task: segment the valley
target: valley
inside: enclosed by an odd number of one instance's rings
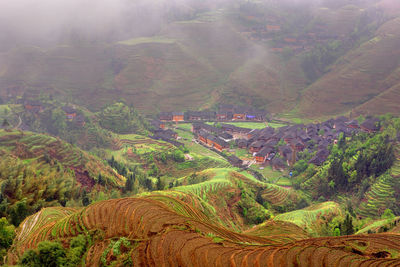
[[[0,265],[43,267],[112,266],[400,266],[400,75],[400,6],[396,0],[156,0],[106,0],[93,3],[88,0],[0,1]]]

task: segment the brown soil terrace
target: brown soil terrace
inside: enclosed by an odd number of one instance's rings
[[[400,261],[397,257],[400,251],[400,235],[391,233],[347,236],[299,239],[287,231],[289,223],[283,224],[281,235],[277,229],[271,236],[264,235],[260,229],[241,234],[229,230],[213,222],[202,212],[190,205],[174,197],[149,195],[145,197],[116,199],[99,202],[76,212],[68,211],[61,216],[61,210],[57,207],[58,215],[52,220],[43,220],[40,216],[46,216],[46,211],[32,216],[24,221],[17,234],[16,241],[7,258],[9,264],[15,264],[25,250],[35,248],[39,242],[46,240],[60,240],[67,246],[70,238],[82,233],[101,233],[101,238],[95,239],[86,256],[86,266],[101,266],[101,257],[111,241],[124,236],[136,246],[123,249],[124,254],[130,256],[134,266],[400,266]],[[110,249],[105,259],[110,263],[117,258]],[[303,231],[299,230],[299,238],[304,237]],[[275,227],[271,224],[265,227]]]

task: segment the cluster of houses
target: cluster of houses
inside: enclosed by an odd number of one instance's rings
[[[197,141],[203,145],[220,152],[233,148],[246,149],[253,157],[252,162],[261,165],[270,164],[274,169],[283,170],[288,166],[292,166],[298,159],[298,153],[307,149],[310,154],[315,152],[315,156],[308,162],[317,165],[322,165],[329,155],[329,146],[337,141],[341,133],[345,137],[349,137],[361,131],[372,133],[378,131],[379,120],[373,117],[369,117],[361,124],[354,120],[342,116],[335,119],[331,119],[321,123],[301,124],[281,127],[276,129],[269,127],[261,129],[254,129],[239,127],[225,123],[214,124],[214,126],[207,124],[202,121],[192,123],[192,131]],[[170,142],[178,137],[177,133],[170,129],[165,129],[165,122],[155,119],[152,123],[154,130],[154,138]],[[237,165],[242,165],[242,160],[232,156],[231,163]],[[183,144],[178,143],[178,146]],[[231,110],[225,112],[231,112]]]
[[[177,147],[184,146],[184,144],[177,141],[175,140],[178,139],[178,134],[174,131],[170,129],[166,129],[165,127],[165,123],[160,121],[161,120],[153,120],[152,122],[151,120],[152,132],[154,134],[149,137],[156,140],[161,140],[170,143],[175,146]]]
[[[292,165],[298,160],[297,153],[307,149],[309,153],[316,152],[315,156],[308,162],[316,165],[320,165],[326,160],[330,153],[328,147],[333,143],[337,142],[339,136],[342,134],[347,138],[361,131],[372,133],[379,130],[378,125],[380,121],[376,118],[368,118],[360,126],[357,120],[350,120],[345,117],[340,117],[320,123],[305,125],[301,124],[290,126],[286,126],[276,129],[269,127],[262,129],[251,129],[238,127],[227,124],[220,124],[218,128],[204,123],[193,123],[192,130],[195,136],[200,143],[221,152],[230,148],[232,144],[238,148],[245,149],[253,156],[253,162],[257,164],[265,164],[269,163],[275,169],[283,170],[285,168]]]
[[[213,111],[197,111],[175,112],[161,112],[157,118],[162,122],[180,122],[187,121],[191,122],[198,121],[263,121],[266,119],[267,111],[255,109],[251,107],[240,106],[230,105],[220,105],[217,112]]]

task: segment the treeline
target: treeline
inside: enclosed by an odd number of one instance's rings
[[[29,112],[25,112],[21,114],[21,117],[23,124],[28,126],[31,131],[38,132],[45,132],[58,137],[72,144],[76,144],[85,149],[91,149],[95,147],[103,148],[111,146],[111,134],[108,130],[103,129],[90,118],[86,116],[79,110],[77,110],[77,116],[82,116],[85,121],[85,125],[75,123],[77,122],[67,120],[65,112],[60,108],[61,104],[54,103],[54,107],[46,108],[41,112],[37,114]]]
[[[142,191],[164,190],[166,186],[172,187],[165,177],[163,177],[163,172],[158,168],[156,163],[163,164],[167,164],[172,161],[177,163],[181,163],[185,161],[184,153],[185,149],[184,147],[167,152],[162,152],[156,155],[150,154],[143,156],[143,158],[146,162],[146,169],[138,165],[128,165],[118,161],[112,156],[107,162],[112,168],[127,179],[123,191],[125,193],[136,194]]]
[[[122,102],[118,102],[113,104],[106,107],[100,112],[99,117],[99,122],[102,127],[116,133],[123,134],[129,133],[146,134],[149,126],[146,120],[134,109],[132,105],[128,106]]]
[[[20,113],[21,119],[24,125],[28,126],[28,128],[35,132],[45,132],[58,137],[72,144],[76,144],[85,149],[89,150],[93,148],[106,148],[111,146],[112,140],[112,132],[121,134],[132,133],[147,135],[149,127],[148,122],[136,111],[132,105],[129,106],[122,102],[118,102],[105,107],[103,110],[90,116],[78,108],[74,109],[76,114],[75,118],[71,120],[67,119],[65,111],[61,108],[66,104],[50,99],[43,99],[41,101],[43,110],[39,112],[33,112],[27,111]],[[77,122],[76,118],[80,120]]]
[[[0,181],[1,185],[0,192],[0,217],[4,217],[14,225],[17,226],[28,216],[38,211],[43,207],[58,206],[66,206],[68,201],[74,199],[78,200],[80,197],[80,193],[75,181],[74,172],[68,169],[64,169],[61,165],[51,168],[45,165],[39,164],[32,162],[24,162],[11,156],[6,155],[2,155],[2,159],[0,162]]]

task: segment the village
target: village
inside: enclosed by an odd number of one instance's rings
[[[284,171],[293,166],[299,159],[298,154],[303,151],[314,155],[308,162],[318,166],[322,165],[329,156],[329,146],[337,142],[342,134],[345,139],[361,131],[371,133],[378,131],[379,118],[369,117],[360,124],[357,120],[352,120],[346,117],[342,116],[319,123],[288,125],[276,128],[268,126],[267,113],[261,110],[256,111],[247,107],[221,105],[217,112],[188,111],[184,112],[163,112],[159,114],[158,119],[152,121],[154,138],[174,143],[179,146],[184,144],[179,142],[180,137],[173,129],[180,129],[179,125],[183,123],[190,123],[194,142],[225,156],[233,166],[246,168],[254,164],[262,167],[269,166],[274,170]],[[235,126],[235,122],[252,122],[259,126],[261,122],[265,122],[265,127],[260,129]],[[236,150],[247,150],[247,155],[241,157],[237,155]]]

